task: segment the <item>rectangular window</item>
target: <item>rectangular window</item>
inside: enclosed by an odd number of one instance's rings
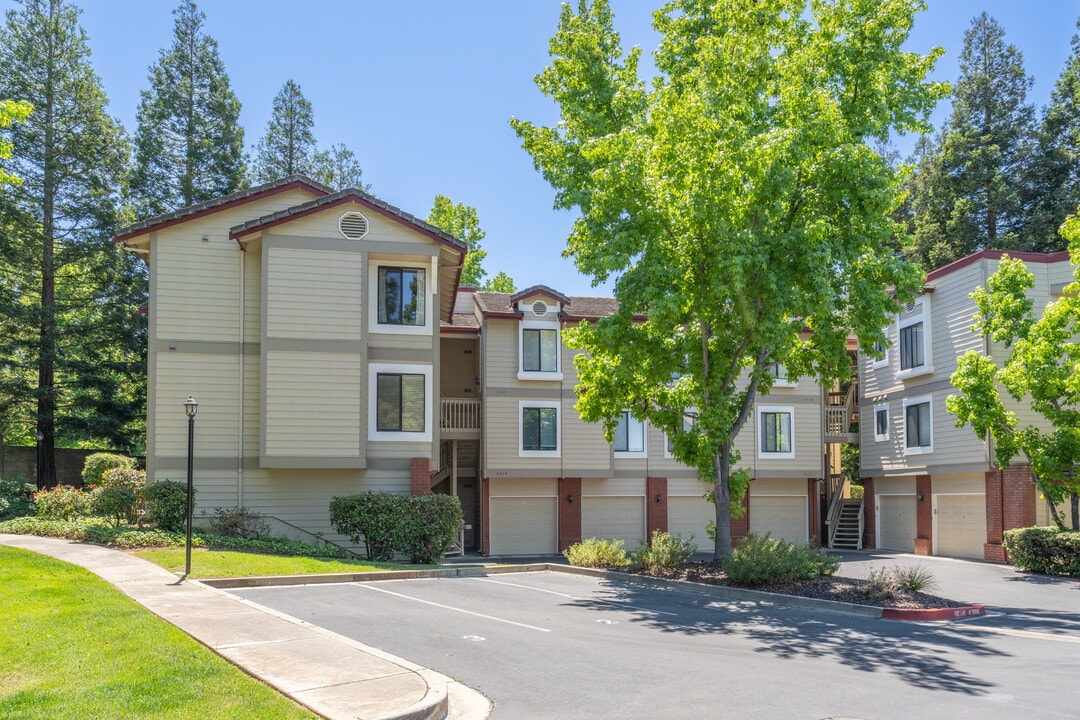
[[[379,267],[377,275],[378,291],[378,320],[379,324],[421,326],[425,324],[425,299],[426,295],[425,270],[421,268],[399,267]]]
[[[886,441],[889,437],[889,415],[888,404],[884,405],[876,405],[874,408],[874,435],[875,441]]]
[[[421,374],[405,374],[377,373],[376,428],[378,432],[414,432],[421,433],[425,431],[425,376]]]
[[[621,414],[616,428],[613,442],[614,450],[620,452],[640,453],[645,451],[645,438],[644,423],[632,417],[629,412],[624,410]]]
[[[523,407],[522,412],[522,451],[557,451],[557,409],[553,407]]]
[[[760,413],[761,423],[761,453],[792,453],[792,413],[785,411],[764,411]]]
[[[906,448],[930,448],[932,444],[932,434],[931,405],[930,401],[909,404],[905,405],[905,442]]]
[[[917,368],[925,365],[923,322],[917,322],[900,328],[899,337],[900,366],[902,371]]]
[[[558,334],[556,329],[527,329],[522,329],[522,370],[528,372],[558,372]]]

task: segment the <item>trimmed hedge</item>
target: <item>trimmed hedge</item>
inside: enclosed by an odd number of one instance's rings
[[[176,481],[165,480],[156,482],[145,486],[144,494],[147,519],[163,530],[175,532],[185,531],[187,522],[187,484]],[[197,494],[194,488],[192,502]]]
[[[620,567],[626,565],[630,562],[624,549],[624,541],[617,539],[604,539],[591,537],[574,544],[564,550],[563,554],[571,566],[580,567],[597,568]]]
[[[392,560],[395,551],[401,552],[415,564],[437,564],[445,552],[453,543],[463,517],[459,499],[446,495],[412,496],[369,491],[362,494],[333,498],[330,505],[330,521],[335,530],[357,543],[363,538],[369,560],[386,562]]]
[[[824,575],[833,575],[839,569],[839,558],[828,556],[824,550],[804,545],[797,545],[782,539],[771,539],[768,534],[761,536],[751,533],[741,540],[723,566],[724,571],[732,584],[745,587],[756,587],[787,583],[802,579],[809,579]]]
[[[118,468],[133,470],[135,466],[135,459],[126,456],[110,453],[94,453],[85,458],[82,474],[83,486],[102,485],[104,477],[108,471]]]
[[[1061,531],[1053,527],[1030,527],[1009,530],[1004,533],[1004,546],[1015,567],[1023,570],[1051,575],[1058,575],[1080,577],[1080,531]]]

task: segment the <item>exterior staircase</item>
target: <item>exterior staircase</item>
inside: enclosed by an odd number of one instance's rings
[[[835,530],[832,535],[829,547],[833,549],[845,549],[862,550],[863,520],[863,501],[859,499],[843,499]]]

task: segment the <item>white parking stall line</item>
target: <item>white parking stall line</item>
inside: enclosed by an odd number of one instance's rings
[[[353,585],[382,593],[447,610],[507,624],[547,633],[552,631],[547,629],[510,620],[480,613],[431,601],[418,598],[376,587],[369,583],[352,583]]]
[[[677,613],[657,610],[629,604],[617,601],[606,600],[572,595],[556,591],[525,585],[495,580],[488,578],[467,578],[474,581],[490,583],[525,589],[537,592],[550,594],[577,601],[593,602],[601,604],[612,605],[617,607],[637,610],[653,614],[672,616],[677,616]]]

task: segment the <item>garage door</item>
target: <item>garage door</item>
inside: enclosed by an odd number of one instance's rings
[[[966,557],[982,559],[984,555],[983,545],[986,541],[986,507],[984,494],[934,494],[936,554],[945,556]]]
[[[751,496],[749,500],[750,521],[749,526],[750,531],[762,536],[768,533],[774,539],[784,539],[797,544],[804,544],[808,542],[807,533],[806,498],[802,496]]]
[[[905,552],[914,552],[914,540],[917,534],[916,495],[881,495],[877,497],[878,536],[877,548]]]
[[[491,497],[490,502],[490,551],[492,555],[522,555],[553,554],[557,553],[557,497]]]
[[[668,529],[670,533],[679,535],[688,539],[693,535],[693,542],[698,546],[699,550],[708,550],[713,546],[706,531],[707,526],[710,521],[715,522],[715,505],[698,496],[687,497],[669,496],[668,501]]]
[[[620,539],[624,541],[624,547],[628,552],[636,548],[645,537],[644,497],[600,496],[584,496],[582,500],[582,538],[596,537],[606,539]]]

